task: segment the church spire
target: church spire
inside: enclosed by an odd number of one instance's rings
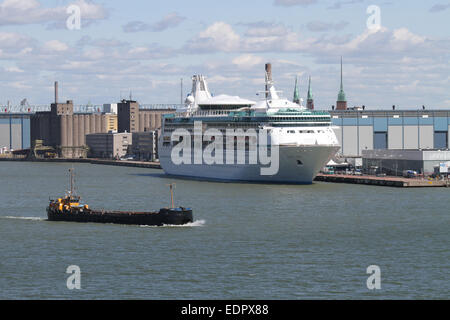
[[[343,89],[343,65],[342,56],[341,58],[341,75],[340,90],[338,96],[338,100],[336,101],[340,101],[344,102],[346,101],[346,97],[345,93]]]
[[[343,87],[343,66],[342,55],[341,58],[341,75],[340,90],[338,95],[337,104],[337,110],[346,110],[347,108],[347,102],[345,93]]]
[[[308,92],[307,97],[308,100],[312,100],[313,98],[311,86],[311,76],[309,76]]]
[[[311,76],[309,76],[308,90],[307,97],[307,108],[313,110],[314,108],[314,103],[312,91],[311,86]]]
[[[294,103],[300,104],[299,92],[298,87],[298,79],[296,76],[295,80],[295,84],[293,100]]]

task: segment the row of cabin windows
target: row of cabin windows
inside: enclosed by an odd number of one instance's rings
[[[241,150],[250,151],[250,144],[247,140],[244,145],[240,144],[239,144],[235,141],[232,147],[235,150]],[[172,145],[174,148],[179,142],[173,142],[173,144],[170,143],[172,142],[164,142],[163,145],[165,147],[169,147]],[[207,146],[213,142],[203,142],[202,145],[202,149],[203,149]],[[230,150],[226,147],[228,147],[228,145],[229,144],[225,143],[223,145],[223,150]],[[194,144],[192,142],[191,147],[192,148],[194,148]],[[269,145],[267,147],[269,150],[271,146]],[[243,149],[241,148],[244,147]]]
[[[308,134],[321,133],[325,133],[325,131],[323,130],[316,130],[318,131],[312,130],[299,130],[298,133],[303,134]],[[294,130],[287,130],[287,133],[290,134],[294,134],[297,132]],[[217,129],[224,134],[226,134],[226,129]],[[165,129],[165,132],[172,132],[175,130],[173,129]],[[192,133],[192,129],[187,129],[187,131]]]
[[[312,130],[299,130],[298,133],[302,134],[309,133],[307,134],[321,133],[325,133],[325,131],[323,130],[316,130],[318,131]],[[294,130],[288,130],[287,133],[291,134],[295,134],[297,132]]]
[[[280,121],[301,122],[331,122],[331,118],[327,117],[267,117],[269,118],[258,119],[258,123],[260,121],[266,122],[267,121],[281,122]],[[178,119],[166,119],[166,123],[170,123],[177,122]],[[244,120],[250,122],[250,118],[247,118]],[[185,119],[187,120],[182,119],[185,121],[189,121],[191,119]],[[242,119],[238,122],[242,123]],[[212,120],[210,119],[205,119],[208,120]]]
[[[268,120],[273,121],[325,121],[329,122],[332,120],[328,117],[269,117]]]

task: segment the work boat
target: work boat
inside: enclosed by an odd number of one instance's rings
[[[80,222],[111,223],[116,224],[139,225],[159,226],[170,225],[183,225],[193,222],[193,214],[192,209],[188,208],[174,206],[173,195],[173,184],[170,185],[171,197],[171,202],[172,206],[169,208],[162,208],[158,211],[137,212],[129,211],[124,211],[98,210],[92,209],[86,204],[80,204],[80,197],[75,194],[74,189],[74,170],[70,168],[70,188],[64,197],[60,197],[54,200],[50,199],[47,209],[48,221]]]
[[[266,83],[263,100],[256,102],[237,97],[224,95],[211,96],[205,77],[201,75],[194,75],[192,89],[186,100],[184,108],[174,113],[165,115],[163,119],[162,130],[159,141],[159,156],[161,165],[166,174],[201,179],[230,181],[311,184],[317,174],[329,161],[339,149],[338,140],[332,128],[331,117],[328,112],[310,110],[301,105],[280,97],[274,86],[272,79],[270,65],[266,65]]]

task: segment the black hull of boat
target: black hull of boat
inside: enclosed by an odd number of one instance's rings
[[[57,211],[47,207],[48,221],[57,221],[90,223],[107,223],[131,225],[146,225],[153,226],[176,225],[182,225],[193,222],[193,215],[191,209],[181,208],[170,209],[164,208],[157,212],[129,212],[107,211],[88,210],[82,211]]]

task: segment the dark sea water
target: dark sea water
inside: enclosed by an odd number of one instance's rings
[[[80,164],[75,164],[78,192],[92,208],[135,210],[157,209],[170,205],[168,183],[176,182],[175,196],[176,204],[194,208],[195,223],[182,227],[156,227],[46,222],[46,208],[49,196],[58,196],[67,189],[69,164],[24,163],[0,162],[0,299],[360,299],[448,299],[450,292],[450,188],[400,189],[383,187],[322,183],[307,186],[219,183],[167,178],[160,170]],[[66,285],[68,265],[78,265],[81,270],[81,290],[69,290]],[[381,290],[368,290],[366,283],[369,274],[365,272],[369,265],[378,265],[381,270]]]

